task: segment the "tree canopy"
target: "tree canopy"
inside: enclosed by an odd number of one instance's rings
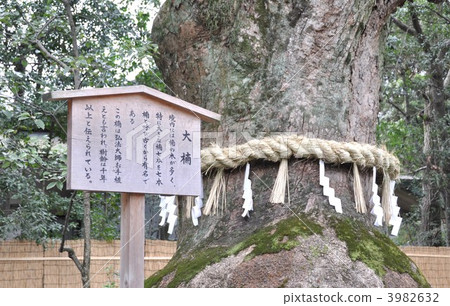
[[[420,0],[408,2],[391,17],[390,28],[385,49],[385,62],[382,103],[378,127],[378,139],[397,155],[401,159],[404,177],[409,183],[407,187],[419,198],[420,205],[412,208],[409,219],[405,223],[401,243],[432,245],[449,245],[449,227],[450,199],[448,193],[450,178],[450,157],[448,149],[450,126],[449,100],[450,96],[450,53],[450,6],[448,1],[429,1]]]
[[[18,238],[42,241],[48,238],[60,237],[61,232],[60,217],[64,216],[71,195],[64,188],[66,168],[66,146],[67,102],[43,102],[42,93],[52,90],[60,90],[87,87],[102,87],[121,86],[139,83],[162,89],[163,85],[151,68],[152,56],[156,54],[156,46],[150,41],[149,24],[151,12],[160,2],[153,0],[131,1],[105,1],[84,0],[78,1],[56,0],[23,1],[8,0],[0,2],[0,180],[1,191],[0,200],[5,208],[0,213],[0,239]],[[93,238],[109,239],[118,238],[119,196],[112,194],[95,194],[92,208]],[[72,214],[72,228],[80,228],[82,210],[78,204]],[[75,202],[80,203],[82,197],[76,196]]]

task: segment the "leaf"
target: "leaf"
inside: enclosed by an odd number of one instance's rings
[[[19,121],[25,120],[30,118],[30,114],[27,112],[23,112],[25,113],[21,113],[18,118]]]
[[[34,122],[38,128],[42,129],[43,130],[45,129],[45,125],[43,121],[39,119],[35,119]]]
[[[62,190],[63,188],[63,182],[59,181],[58,181],[56,185],[59,190]]]
[[[53,182],[51,182],[48,184],[46,189],[48,190],[51,189],[56,186],[57,182],[55,181]]]

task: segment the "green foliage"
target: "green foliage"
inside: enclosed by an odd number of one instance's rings
[[[91,215],[92,221],[91,238],[99,240],[110,240],[119,239],[120,237],[118,229],[120,222],[120,194],[116,193],[94,193],[91,197]]]
[[[65,154],[61,154],[66,148],[59,144],[52,145],[46,136],[21,139],[17,142],[10,138],[8,140],[2,139],[0,149],[0,184],[5,201],[18,203],[18,207],[9,214],[1,213],[0,218],[0,239],[10,239],[14,238],[40,241],[57,236],[61,228],[60,224],[57,222],[55,212],[63,211],[68,203],[68,199],[59,196],[55,187],[62,189],[63,179],[65,168]]]
[[[107,269],[106,270],[108,281],[104,286],[104,288],[118,288],[118,286],[117,282],[119,279],[119,273],[115,271],[113,266],[109,266],[105,268]]]
[[[76,29],[76,53],[67,11],[62,0],[45,0],[27,1],[5,0],[0,3],[0,210],[7,202],[18,206],[9,211],[0,211],[0,239],[27,239],[39,241],[60,236],[62,222],[68,206],[70,193],[65,190],[66,164],[66,147],[67,101],[47,102],[42,101],[42,93],[52,90],[72,89],[74,85],[74,75],[79,72],[82,87],[104,87],[143,84],[163,90],[164,85],[155,69],[152,56],[158,51],[150,38],[150,10],[160,3],[156,0],[124,1],[102,0],[69,1]],[[117,194],[96,193],[91,195],[92,239],[118,239],[120,200]],[[83,235],[80,226],[83,214],[82,197],[80,192],[74,198],[69,230],[73,238]],[[32,138],[38,131],[40,136]]]
[[[81,86],[100,87],[121,86],[136,83],[129,79],[129,75],[139,73],[142,69],[142,63],[147,63],[147,70],[154,69],[152,55],[156,54],[156,45],[151,42],[148,26],[150,15],[145,11],[134,12],[129,6],[132,2],[120,4],[116,1],[106,0],[99,2],[94,0],[78,1],[73,6],[73,14],[77,30],[78,57],[73,56],[73,47],[69,24],[62,1],[56,0],[28,1],[24,3],[13,0],[4,0],[0,5],[0,18],[2,22],[0,26],[0,114],[2,126],[30,132],[36,128],[45,129],[64,139],[65,137],[66,113],[65,102],[43,102],[41,96],[44,91],[69,89],[73,87],[73,70],[78,70],[81,75]],[[150,5],[159,2],[142,0],[140,9],[150,9]],[[154,80],[140,78],[147,85],[153,85]],[[16,118],[20,118],[21,123],[17,123]],[[162,86],[158,80],[158,87]]]
[[[450,153],[447,149],[450,135],[449,114],[450,100],[450,87],[444,88],[444,80],[448,73],[450,65],[450,25],[450,4],[446,2],[438,4],[423,0],[409,1],[392,16],[384,56],[384,73],[382,87],[382,95],[377,137],[379,143],[386,145],[388,149],[397,155],[401,161],[403,173],[415,178],[415,185],[407,188],[412,188],[414,194],[425,197],[420,201],[431,201],[430,212],[420,211],[420,206],[412,207],[412,212],[405,218],[400,233],[411,244],[443,245],[445,235],[440,234],[441,220],[445,220],[444,211],[450,209],[448,190],[450,186]],[[421,218],[421,213],[430,214],[430,224],[421,227],[417,224]],[[408,228],[405,224],[413,224],[408,232],[401,233]],[[424,227],[428,227],[428,232],[424,232]],[[399,243],[406,240],[396,239]],[[422,187],[428,191],[422,193]]]
[[[381,120],[377,126],[377,138],[381,142],[394,154],[401,160],[403,166],[407,169],[414,169],[419,167],[420,163],[420,157],[422,153],[423,135],[423,129],[421,125],[409,123],[403,118],[394,121],[392,120]]]

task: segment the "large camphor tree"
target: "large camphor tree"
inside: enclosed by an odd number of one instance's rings
[[[307,0],[290,1],[236,0],[186,1],[166,1],[154,23],[152,34],[160,53],[156,61],[169,88],[181,98],[222,114],[221,124],[203,126],[204,132],[216,132],[221,136],[214,140],[205,139],[205,144],[215,140],[221,146],[231,146],[278,133],[293,133],[313,138],[374,144],[378,110],[384,27],[387,19],[405,0],[378,1],[342,0],[319,1]],[[185,215],[183,198],[179,209],[179,238],[177,252],[167,267],[146,280],[146,286],[191,287],[363,287],[428,286],[426,281],[411,261],[383,234],[372,227],[374,216],[355,212],[351,166],[327,164],[326,172],[337,195],[342,201],[343,214],[337,214],[322,192],[319,182],[319,165],[317,160],[290,158],[289,163],[289,189],[284,204],[274,204],[268,201],[280,164],[262,160],[252,160],[250,176],[253,192],[254,210],[248,218],[242,218],[244,167],[225,171],[226,189],[223,208],[215,215],[201,217],[199,226],[195,228]],[[370,198],[371,171],[361,169],[361,179],[366,200]],[[205,177],[205,197],[210,190],[214,173],[214,168]],[[204,133],[210,138],[214,133]]]

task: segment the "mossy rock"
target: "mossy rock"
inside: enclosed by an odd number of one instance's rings
[[[295,216],[280,221],[274,225],[265,227],[257,231],[242,241],[231,247],[217,246],[204,247],[200,246],[194,251],[186,255],[180,255],[178,251],[167,266],[150,277],[145,282],[145,287],[154,287],[159,285],[165,276],[174,274],[172,279],[168,282],[167,287],[177,287],[184,283],[188,282],[207,266],[216,263],[229,256],[235,255],[249,247],[253,247],[252,251],[244,258],[248,260],[260,255],[277,253],[283,250],[291,250],[300,244],[298,237],[306,237],[314,234],[321,235],[323,228],[318,224],[310,220],[311,218],[303,215],[300,217]]]
[[[346,243],[349,257],[354,261],[361,261],[374,271],[379,277],[384,277],[387,272],[387,269],[401,273],[408,273],[417,283],[419,287],[430,287],[429,283],[417,268],[410,258],[405,254],[385,235],[375,229],[369,230],[366,225],[356,220],[348,218],[338,219],[340,218],[332,218],[330,223],[336,234],[339,239]]]

